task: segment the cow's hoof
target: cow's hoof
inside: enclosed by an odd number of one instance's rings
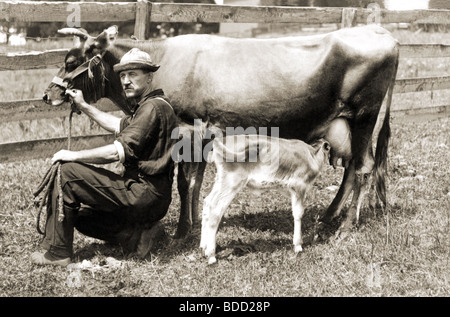
[[[183,239],[176,239],[173,237],[170,241],[168,245],[169,248],[172,249],[181,249],[186,240],[185,238]]]
[[[349,236],[349,230],[341,228],[340,228],[336,231],[335,235],[329,239],[335,242],[335,243],[339,243],[341,241],[345,239]]]
[[[331,225],[335,219],[339,217],[341,213],[333,210],[327,210],[320,218],[315,221],[319,221],[317,222],[325,224],[327,225]]]
[[[175,235],[174,233],[173,239],[178,239],[182,240],[187,238],[190,234],[192,229],[192,225],[179,225],[177,229]]]
[[[330,224],[322,222],[318,222],[317,227],[314,234],[313,241],[314,243],[326,241],[332,236],[333,226],[330,225]]]
[[[176,232],[172,237],[173,240],[185,240],[188,235],[188,232],[184,232],[182,233]]]

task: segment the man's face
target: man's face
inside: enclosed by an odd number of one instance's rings
[[[129,98],[137,98],[142,95],[142,94],[148,87],[151,80],[151,73],[144,71],[140,69],[133,69],[131,70],[125,70],[120,73],[120,77],[123,88],[128,99]]]

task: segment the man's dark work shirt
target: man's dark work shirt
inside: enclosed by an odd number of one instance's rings
[[[173,170],[174,163],[171,156],[173,146],[177,140],[171,138],[171,134],[177,125],[177,118],[162,90],[158,89],[143,97],[135,109],[134,113],[121,119],[120,124],[120,130],[116,140],[123,146],[123,153],[119,152],[119,156],[126,169],[136,170],[145,176],[151,176],[160,174],[167,175]]]

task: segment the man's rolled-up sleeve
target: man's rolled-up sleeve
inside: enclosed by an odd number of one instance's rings
[[[125,161],[125,154],[124,149],[122,145],[119,141],[115,140],[114,143],[115,146],[118,153],[120,163],[122,163],[122,165]]]

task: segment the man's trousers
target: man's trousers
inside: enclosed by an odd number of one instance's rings
[[[165,175],[149,176],[143,177],[137,170],[127,169],[123,177],[108,170],[81,163],[68,162],[61,164],[61,183],[64,205],[64,217],[61,222],[58,218],[58,190],[55,184],[48,201],[45,234],[42,246],[55,256],[60,258],[72,256],[74,228],[85,235],[114,243],[118,243],[130,252],[135,248],[143,230],[150,228],[153,223],[163,218],[166,214],[171,201],[171,191],[173,179],[173,168]]]

